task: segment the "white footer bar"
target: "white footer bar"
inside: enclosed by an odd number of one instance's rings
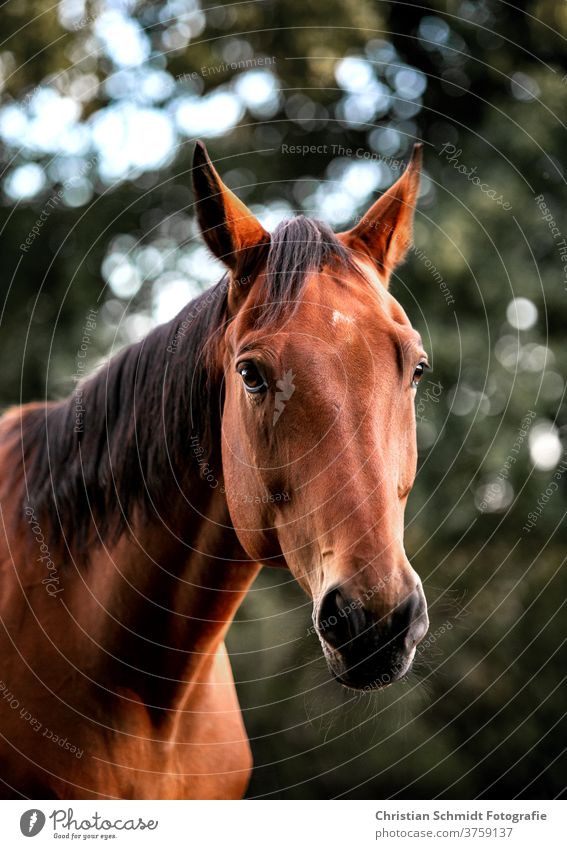
[[[100,801],[52,802],[0,801],[3,847],[82,844],[126,848],[133,847],[194,847],[264,849],[306,849],[310,847],[392,847],[450,849],[459,846],[471,848],[492,846],[501,849],[532,849],[539,844],[554,847],[567,846],[567,801],[491,801],[487,802],[455,801],[265,801],[211,801]]]

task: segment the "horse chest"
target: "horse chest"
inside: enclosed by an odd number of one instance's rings
[[[114,733],[105,733],[91,743],[92,787],[104,787],[107,794],[118,798],[209,799],[241,798],[247,788],[252,766],[250,749],[235,689],[229,660],[225,648],[221,646],[204,679],[196,682],[177,710],[158,724],[143,703],[131,699],[122,706]]]

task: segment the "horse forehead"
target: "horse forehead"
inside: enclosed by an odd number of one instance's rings
[[[364,336],[373,331],[380,336],[390,335],[402,337],[418,335],[413,329],[405,312],[399,303],[385,288],[376,272],[364,268],[360,278],[346,280],[337,276],[325,275],[321,277],[314,275],[309,279],[304,298],[308,305],[305,315],[312,328],[318,324],[323,332],[336,342],[355,343],[357,336]]]

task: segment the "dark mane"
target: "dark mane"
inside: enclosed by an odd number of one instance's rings
[[[80,552],[102,539],[117,540],[137,508],[146,519],[167,505],[172,493],[189,480],[199,480],[199,458],[208,457],[212,465],[220,442],[220,422],[222,407],[222,376],[213,374],[208,350],[227,320],[227,283],[227,277],[189,303],[174,319],[150,332],[141,342],[129,346],[78,387],[70,397],[57,403],[25,410],[22,422],[26,489],[23,500],[46,525],[46,534],[56,541],[64,530],[66,545]],[[270,322],[295,309],[307,274],[331,262],[353,268],[348,253],[325,224],[300,217],[281,223],[274,232],[264,264],[265,282],[263,321]],[[78,415],[79,405],[85,410]]]
[[[161,509],[174,490],[182,486],[196,456],[190,449],[192,434],[206,447],[214,443],[220,403],[217,386],[206,361],[207,344],[224,324],[227,286],[224,280],[192,301],[174,319],[150,332],[143,340],[124,349],[87,380],[79,384],[73,394],[61,402],[31,409],[23,417],[23,450],[27,491],[23,496],[40,521],[46,521],[56,539],[63,528],[68,546],[80,550],[93,544],[93,519],[100,538],[117,539],[137,506],[147,516]]]
[[[264,299],[266,306],[261,315],[264,322],[271,323],[293,310],[299,301],[305,278],[309,273],[320,271],[325,265],[341,267],[343,271],[357,272],[349,251],[340,243],[331,229],[323,222],[301,216],[281,222],[273,233],[265,270],[266,278]]]

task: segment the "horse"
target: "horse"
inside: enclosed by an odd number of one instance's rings
[[[286,568],[313,601],[313,624],[331,675],[344,687],[369,692],[404,678],[429,625],[423,586],[403,550],[404,510],[417,470],[414,391],[429,362],[420,337],[387,286],[410,246],[421,171],[421,147],[416,144],[405,172],[348,231],[335,234],[325,223],[299,215],[279,224],[271,234],[221,179],[202,143],[197,141],[192,169],[196,216],[205,244],[227,269],[219,282],[192,301],[173,319],[119,352],[63,400],[8,408],[0,422],[0,773],[4,798],[83,799],[235,799],[244,796],[252,770],[251,753],[224,639],[238,608],[263,565]]]

